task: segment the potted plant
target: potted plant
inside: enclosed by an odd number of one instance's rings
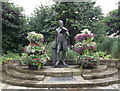
[[[97,48],[96,43],[94,42],[92,42],[94,38],[93,32],[92,34],[91,31],[87,30],[89,29],[84,29],[81,34],[77,34],[75,37],[76,44],[74,46],[73,50],[77,52],[78,54],[79,52],[79,59],[76,61],[80,64],[80,68],[95,68],[96,67],[98,63],[98,59],[99,57],[95,52],[95,51]]]
[[[22,52],[22,57],[23,61],[22,62],[28,65],[28,69],[36,70],[41,68],[43,64],[44,65],[49,59],[49,58],[46,52],[46,49],[44,43],[43,45],[44,39],[43,41],[43,36],[44,35],[40,34],[34,32],[30,32],[30,34],[29,32],[27,38],[30,42],[29,45],[25,47],[24,52],[23,54]]]

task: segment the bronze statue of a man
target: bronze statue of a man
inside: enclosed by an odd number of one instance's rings
[[[68,50],[67,46],[68,48],[67,41],[67,36],[69,36],[69,34],[68,30],[64,27],[63,26],[63,21],[61,20],[59,20],[59,28],[56,29],[57,34],[56,39],[56,47],[57,51],[56,49],[57,56],[56,54],[57,58],[56,56],[57,59],[55,63],[55,67],[57,67],[59,65],[60,61],[60,51],[64,52],[62,53],[63,55],[61,61],[62,59],[62,64],[65,66],[69,66],[65,63],[66,57],[66,51]]]

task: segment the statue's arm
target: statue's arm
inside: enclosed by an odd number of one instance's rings
[[[64,30],[65,28],[67,36],[69,36],[70,35],[67,28],[63,27]]]
[[[66,32],[68,36],[70,35],[67,29],[67,32]]]

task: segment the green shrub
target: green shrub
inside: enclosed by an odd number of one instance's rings
[[[68,50],[66,54],[66,58],[69,59],[77,60],[79,56],[79,54],[68,47]]]
[[[115,38],[105,37],[103,41],[99,44],[98,49],[98,51],[102,51],[108,53],[106,54],[111,54],[112,56],[112,58],[120,58],[120,38]]]
[[[51,59],[52,57],[52,48],[55,47],[55,41],[51,41],[53,42],[48,42],[50,43],[46,44],[47,48],[46,47],[46,52]]]
[[[0,58],[0,64],[8,61],[8,60],[12,60],[10,61],[15,60],[21,60],[21,58],[18,53],[14,53],[10,52],[7,51],[7,54],[3,54]]]
[[[100,52],[96,52],[99,56],[100,57],[106,59],[110,59],[111,58],[111,54],[109,55],[106,54],[106,52],[104,52],[98,51]]]

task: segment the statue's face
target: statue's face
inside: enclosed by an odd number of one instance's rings
[[[63,27],[63,21],[61,20],[59,20],[59,27]]]

